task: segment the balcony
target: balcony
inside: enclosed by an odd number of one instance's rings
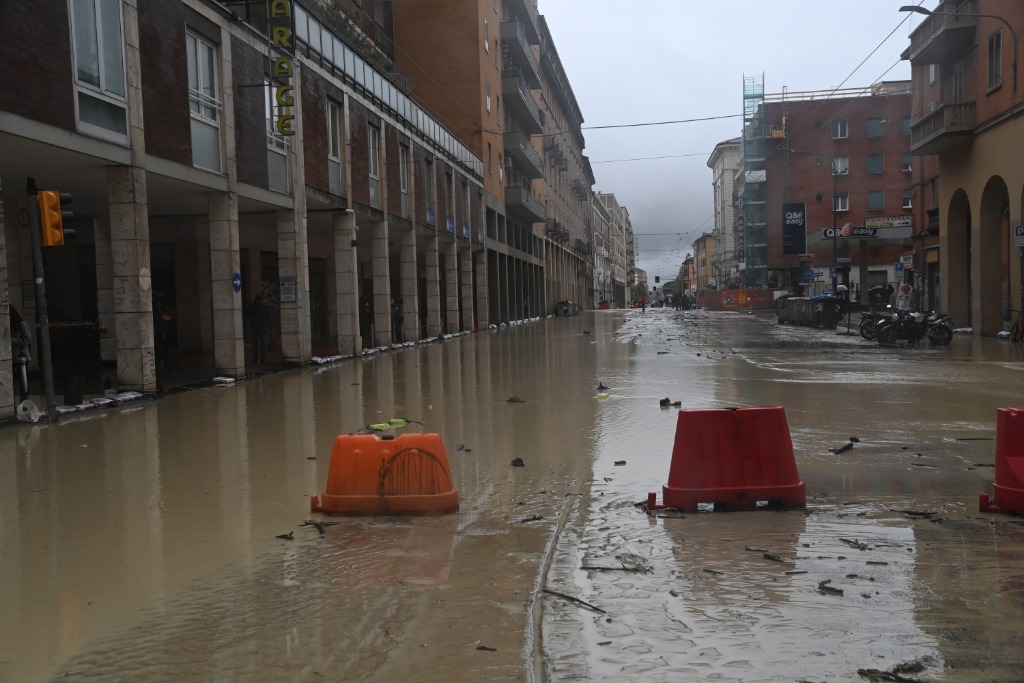
[[[526,33],[526,37],[529,44],[534,45],[540,45],[540,35],[535,14],[535,8],[530,8],[533,3],[529,0],[505,0],[505,7],[523,23]]]
[[[519,186],[513,186],[505,188],[505,205],[508,212],[523,222],[530,224],[541,222],[545,220],[545,208],[542,202],[526,188]]]
[[[508,53],[513,63],[520,68],[528,86],[532,89],[539,89],[541,85],[540,70],[539,64],[532,51],[526,37],[526,30],[524,24],[517,20],[503,21],[500,26],[500,35],[503,45],[508,48]]]
[[[936,154],[970,138],[976,125],[976,102],[961,102],[941,105],[911,125],[911,151],[916,155],[925,155]]]
[[[978,13],[978,0],[957,0],[953,2],[947,0],[940,5],[931,16],[926,17],[910,36],[911,46],[901,55],[914,65],[945,64],[952,62],[965,55],[974,45],[978,16],[966,16]]]
[[[502,76],[502,90],[506,104],[512,112],[521,129],[525,132],[531,134],[538,134],[543,132],[543,121],[541,112],[528,87],[526,81],[519,69],[504,69]]]
[[[521,175],[533,179],[538,179],[544,177],[544,160],[531,143],[529,136],[517,131],[506,131],[503,135],[503,141],[506,157],[512,160],[515,168]]]

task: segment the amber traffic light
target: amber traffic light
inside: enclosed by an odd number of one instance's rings
[[[62,204],[66,205],[72,203],[72,194],[60,192],[53,190],[40,190],[37,195],[41,236],[41,242],[43,246],[60,246],[64,244],[65,232],[62,221],[73,218],[73,213],[62,209]]]

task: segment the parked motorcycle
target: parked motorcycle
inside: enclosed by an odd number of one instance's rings
[[[865,340],[872,341],[876,340],[876,326],[879,321],[891,318],[891,312],[887,311],[885,312],[862,312],[859,327],[859,333]],[[891,306],[886,307],[891,309]]]
[[[892,344],[899,340],[904,340],[915,343],[927,337],[931,343],[939,345],[949,344],[952,339],[954,326],[951,316],[945,313],[896,311],[890,317],[877,321],[874,328],[876,338],[880,345]]]

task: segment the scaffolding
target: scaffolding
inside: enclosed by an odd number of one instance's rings
[[[763,73],[760,77],[744,76],[743,102],[744,106],[744,122],[742,144],[743,174],[743,187],[739,234],[742,242],[739,248],[741,264],[747,287],[766,287],[768,283],[768,256],[765,159],[766,153],[765,106],[764,78]]]

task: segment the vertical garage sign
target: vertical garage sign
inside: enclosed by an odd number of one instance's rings
[[[295,116],[292,112],[294,105],[293,85],[294,69],[294,37],[292,4],[291,0],[268,0],[268,13],[270,20],[270,54],[272,62],[272,78],[274,97],[278,112],[275,124],[277,134],[291,136],[295,134],[293,124]]]

